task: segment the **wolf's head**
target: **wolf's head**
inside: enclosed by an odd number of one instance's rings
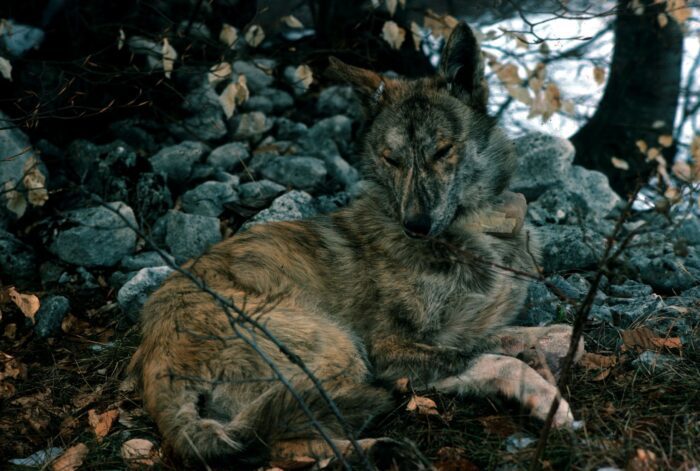
[[[330,74],[353,84],[364,103],[368,121],[364,144],[365,176],[385,188],[391,196],[390,207],[409,236],[435,236],[444,232],[459,215],[477,210],[506,188],[515,165],[515,158],[508,141],[486,114],[488,91],[485,81],[481,52],[474,34],[466,24],[460,23],[454,30],[445,47],[437,76],[412,81],[387,78],[371,71],[351,66],[331,57]]]

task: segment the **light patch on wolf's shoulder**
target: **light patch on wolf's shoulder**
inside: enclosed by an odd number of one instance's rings
[[[387,145],[393,149],[399,148],[403,146],[405,142],[405,136],[401,128],[396,127],[392,127],[387,131],[386,136],[386,141]]]

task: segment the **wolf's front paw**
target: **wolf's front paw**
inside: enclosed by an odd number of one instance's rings
[[[525,400],[531,405],[532,415],[541,420],[545,421],[555,399],[559,396],[559,404],[552,423],[554,427],[561,428],[574,428],[574,416],[568,403],[564,398],[560,397],[557,388],[553,386],[553,391],[541,391],[534,394]]]

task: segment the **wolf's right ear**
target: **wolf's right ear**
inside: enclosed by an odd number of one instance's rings
[[[446,80],[451,92],[456,96],[464,100],[471,106],[482,111],[486,111],[488,96],[488,89],[484,75],[484,64],[479,44],[471,28],[465,22],[460,22],[454,29],[443,50],[439,68],[440,75]]]
[[[372,71],[358,67],[352,66],[345,63],[335,57],[331,56],[329,59],[329,66],[326,70],[325,75],[332,79],[346,82],[352,85],[360,97],[366,110],[372,115],[380,106],[388,101],[390,90],[394,85],[395,80],[387,79]]]

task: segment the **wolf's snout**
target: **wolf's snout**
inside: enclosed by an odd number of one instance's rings
[[[422,214],[409,215],[403,221],[404,230],[406,234],[412,237],[417,235],[420,236],[427,236],[431,230],[432,222],[429,215],[420,213]]]

